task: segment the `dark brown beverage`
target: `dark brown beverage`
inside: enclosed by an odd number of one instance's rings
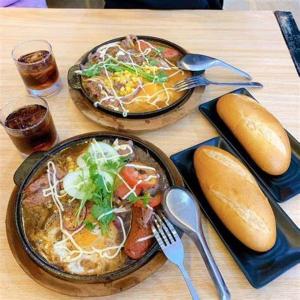
[[[58,79],[59,75],[57,67],[55,60],[53,56],[49,51],[45,50],[40,50],[34,52],[23,55],[17,59],[19,63],[17,65],[22,78],[26,86],[31,89],[36,90],[41,90],[46,89],[52,86]]]
[[[52,118],[46,107],[38,104],[33,104],[26,106],[22,107],[8,115],[5,121],[5,125],[8,129],[7,131],[11,139],[16,146],[22,153],[27,154],[38,151],[45,151],[49,149],[56,142],[57,136],[56,130],[54,126]]]

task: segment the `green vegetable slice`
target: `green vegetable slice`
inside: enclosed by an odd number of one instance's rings
[[[112,161],[114,162],[118,161],[119,157],[118,152],[111,146],[105,143],[101,142],[93,142],[89,147],[87,153],[89,153],[90,157],[91,158],[87,158],[95,161],[95,162],[99,167],[99,168],[108,161]],[[83,157],[87,155],[85,153],[77,157],[77,165],[81,168],[86,169],[89,167],[88,166],[85,160],[87,160]]]
[[[91,184],[90,179],[88,176],[86,176],[82,170],[78,170],[78,171],[71,172],[66,175],[63,180],[63,186],[65,191],[70,197],[81,200],[87,200],[91,198],[92,196],[92,191],[87,188]]]

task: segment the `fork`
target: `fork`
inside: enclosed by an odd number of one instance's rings
[[[191,279],[184,266],[184,250],[182,242],[180,238],[172,225],[163,214],[159,215],[155,213],[154,216],[154,222],[152,225],[152,230],[155,237],[165,255],[168,259],[170,261],[178,267],[182,274],[188,287],[193,300],[200,300],[196,290],[193,285]]]
[[[217,82],[211,81],[204,77],[200,75],[196,76],[194,76],[179,82],[174,86],[175,90],[180,91],[193,88],[199,86],[206,86],[211,84],[215,85],[228,86],[251,87],[263,87],[262,83],[256,82]]]

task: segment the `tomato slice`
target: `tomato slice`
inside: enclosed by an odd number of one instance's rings
[[[116,192],[116,196],[120,198],[122,198],[130,191],[126,185],[125,184],[121,184],[117,189]],[[135,193],[138,195],[140,195],[142,191],[142,188],[138,186],[137,186],[135,190]]]
[[[120,174],[123,178],[128,184],[130,187],[134,187],[137,183],[139,179],[139,173],[135,168],[131,167],[125,167],[121,170]]]
[[[152,178],[151,180],[147,181],[142,181],[138,186],[142,188],[143,191],[146,191],[154,187],[158,184],[158,178]]]
[[[137,170],[136,168],[132,167],[125,167],[121,170],[120,175],[128,185],[132,188],[136,186],[136,193],[139,194],[143,191],[145,192],[150,189],[158,185],[158,181],[159,181],[157,173],[155,170]],[[125,187],[120,188],[120,195],[126,195],[125,191],[129,192],[129,191],[125,184]],[[149,176],[151,178],[148,180]],[[137,182],[141,181],[139,184]],[[120,196],[117,194],[119,197],[123,197],[121,196]]]
[[[166,48],[163,52],[163,56],[168,59],[172,59],[178,56],[179,54],[180,53],[176,50],[171,48]]]

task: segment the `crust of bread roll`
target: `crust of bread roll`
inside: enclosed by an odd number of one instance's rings
[[[219,99],[217,103],[217,112],[221,118],[258,166],[267,173],[273,175],[282,175],[288,168],[291,161],[291,149],[287,133],[277,119],[269,112],[254,100],[246,95],[228,94]]]
[[[264,252],[270,249],[274,246],[276,239],[276,223],[273,211],[268,200],[258,185],[255,179],[245,166],[236,158],[228,152],[216,147],[208,146],[203,146],[196,150],[194,156],[194,165],[197,177],[203,192],[212,208],[231,233],[245,245],[253,250],[260,252]]]

